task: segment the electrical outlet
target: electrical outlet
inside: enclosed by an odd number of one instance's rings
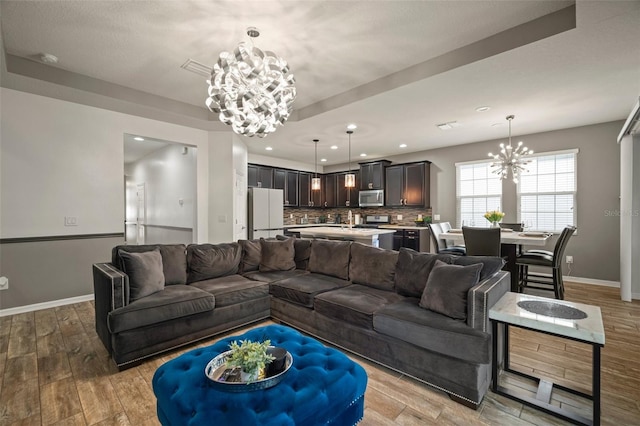
[[[0,290],[7,290],[9,287],[9,281],[7,277],[2,276],[1,278],[0,276]]]
[[[568,264],[572,264],[574,261],[573,256],[566,256],[566,263]]]
[[[401,215],[397,215],[397,220],[403,220],[403,216]]]
[[[440,220],[440,215],[438,214],[434,214],[433,216],[433,220],[438,221]]]
[[[65,216],[64,221],[64,225],[67,226],[77,226],[78,224],[78,218],[74,216]]]

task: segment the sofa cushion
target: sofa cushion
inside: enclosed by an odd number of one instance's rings
[[[190,286],[198,288],[214,295],[216,303],[216,307],[222,307],[268,296],[269,292],[269,284],[248,279],[240,275],[231,275],[228,276],[201,281],[191,284]]]
[[[261,239],[262,254],[259,269],[260,272],[280,271],[286,271],[295,269],[296,265],[294,259],[295,258],[294,243],[293,239],[289,239],[282,241]]]
[[[187,247],[188,279],[187,283],[190,283],[218,277],[237,274],[242,254],[241,246],[237,243],[224,243],[215,245],[209,244],[192,244]]]
[[[288,271],[273,271],[267,272],[253,271],[242,275],[252,280],[265,282],[267,283],[271,283],[279,281],[285,279],[301,275],[309,274],[309,272],[303,270],[296,269]]]
[[[134,301],[159,291],[163,289],[165,285],[162,260],[160,251],[157,247],[155,250],[138,253],[130,253],[122,250],[119,254],[123,267],[123,271],[128,275],[129,279],[130,302]]]
[[[441,254],[423,253],[407,248],[400,248],[397,261],[395,275],[395,288],[398,293],[405,296],[421,298],[429,275],[437,259],[447,263],[453,263],[454,256],[446,254]]]
[[[387,250],[365,245],[360,243],[352,243],[351,248],[351,258],[349,266],[349,276],[351,281],[356,284],[361,284],[386,290],[394,290],[394,280],[398,256],[398,252]]]
[[[166,286],[163,290],[133,302],[126,306],[110,312],[108,316],[108,322],[110,333],[117,333],[163,322],[187,317],[191,315],[213,310],[215,306],[215,299],[213,295],[192,286],[182,285]]]
[[[289,238],[294,238],[295,259],[296,267],[298,269],[306,270],[308,268],[308,264],[311,250],[311,240],[307,239],[302,239],[294,237],[296,236],[289,237],[281,235],[277,235],[276,238],[278,240],[285,240]]]
[[[345,241],[313,240],[311,244],[311,251],[309,261],[309,271],[332,276],[346,280],[349,279],[349,270],[350,250],[351,242]]]
[[[453,264],[465,266],[481,263],[483,266],[481,270],[479,280],[482,281],[493,276],[502,269],[505,264],[505,260],[501,257],[487,256],[454,256]]]
[[[259,239],[257,240],[237,240],[242,249],[242,255],[241,262],[239,268],[239,273],[243,273],[247,272],[258,271],[261,259],[261,243]]]
[[[119,254],[121,250],[127,252],[133,252],[137,253],[151,251],[158,248],[162,257],[163,269],[165,281],[165,285],[186,284],[187,280],[187,270],[186,247],[184,244],[160,244],[156,245],[121,245],[117,246],[112,249],[112,264],[123,272],[123,266]]]
[[[269,292],[275,297],[312,308],[314,304],[314,298],[317,294],[349,285],[349,281],[320,274],[311,273],[299,276],[282,280],[271,284]]]
[[[437,260],[430,274],[419,304],[422,307],[442,314],[455,319],[466,320],[467,316],[467,295],[469,290],[479,282],[480,271],[483,267],[482,264],[474,264],[467,266],[453,265],[449,265],[439,260]]]
[[[490,362],[490,334],[474,329],[463,322],[419,307],[419,298],[405,298],[402,300],[385,306],[374,313],[373,322],[374,330],[382,334],[402,340],[431,351],[467,361],[486,364]]]
[[[394,292],[383,290],[361,285],[351,285],[342,288],[321,293],[315,296],[314,304],[314,308],[316,312],[331,318],[340,320],[355,326],[359,326],[369,329],[373,329],[373,314],[385,305],[399,300],[403,297]]]

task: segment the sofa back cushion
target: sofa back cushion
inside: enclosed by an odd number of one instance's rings
[[[237,240],[242,249],[242,257],[241,262],[239,268],[239,273],[245,273],[247,272],[258,271],[261,259],[261,243],[259,239],[257,240]]]
[[[394,280],[398,256],[398,252],[377,248],[359,243],[351,243],[351,257],[349,265],[349,276],[352,282],[357,284],[361,284],[372,287],[392,291],[394,288]]]
[[[138,253],[152,251],[158,248],[162,259],[162,263],[165,282],[165,285],[186,284],[187,280],[187,269],[186,246],[183,244],[159,244],[157,245],[121,245],[117,246],[112,249],[112,264],[121,271],[124,271],[122,261],[119,255],[120,251],[131,253]]]
[[[130,302],[143,298],[164,289],[165,283],[165,279],[163,271],[163,265],[160,250],[157,248],[153,250],[137,253],[120,250],[118,254],[123,267],[123,271],[128,275],[129,279]]]
[[[486,279],[491,277],[501,270],[505,264],[505,260],[501,257],[485,256],[454,256],[454,260],[453,264],[464,266],[481,263],[483,266],[480,273],[480,281],[484,281]]]
[[[296,269],[307,270],[311,249],[311,240],[307,239],[303,239],[297,238],[293,236],[289,237],[281,235],[277,235],[275,239],[282,241],[290,238],[294,239],[295,258],[294,258],[296,265]]]
[[[398,256],[398,261],[396,265],[395,278],[395,284],[396,292],[405,296],[420,298],[426,285],[430,273],[436,261],[439,260],[448,264],[452,264],[455,256],[444,254],[423,253],[407,248],[400,248]]]
[[[294,259],[295,255],[293,239],[287,239],[283,241],[261,239],[261,247],[262,253],[259,268],[260,272],[283,271],[294,270],[296,266]]]
[[[351,241],[313,240],[311,244],[311,251],[309,259],[309,268],[310,272],[323,274],[347,280],[349,279],[349,267],[350,251]]]
[[[437,260],[434,265],[430,274],[419,304],[423,308],[445,315],[454,319],[466,320],[467,316],[467,299],[468,291],[479,282],[480,272],[483,266],[479,263],[466,266],[454,265],[450,265],[438,260]]]
[[[241,246],[237,243],[224,243],[215,245],[209,244],[192,244],[187,247],[188,278],[187,283],[190,283],[235,274],[238,272],[242,253]]]

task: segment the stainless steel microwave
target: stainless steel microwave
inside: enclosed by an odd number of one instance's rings
[[[359,207],[371,207],[384,206],[384,190],[365,190],[363,191],[359,191]]]

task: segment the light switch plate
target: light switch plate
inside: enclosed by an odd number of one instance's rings
[[[65,216],[64,221],[64,225],[67,226],[77,226],[78,224],[78,218],[74,216]]]
[[[1,278],[0,276],[0,290],[7,290],[9,287],[9,281],[7,277],[2,276]]]
[[[434,220],[439,221],[440,219],[440,215],[438,214],[434,214],[433,219]]]

